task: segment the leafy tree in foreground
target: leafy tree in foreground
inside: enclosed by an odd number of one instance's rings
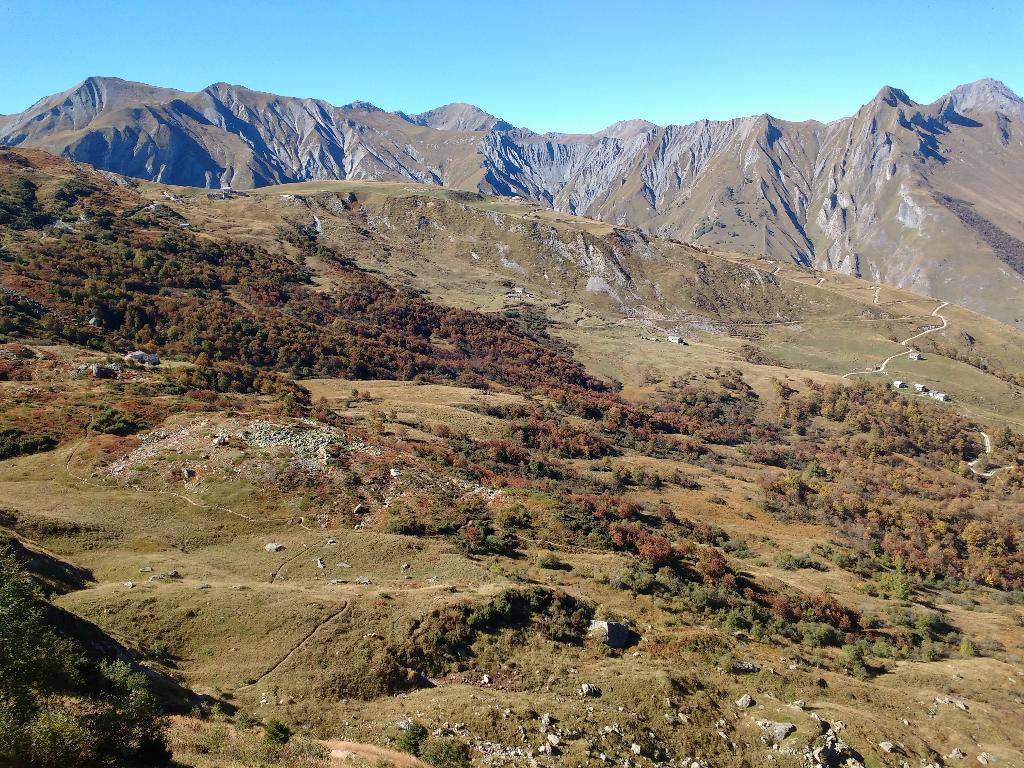
[[[0,549],[0,768],[87,766],[155,766],[168,764],[170,755],[165,743],[157,702],[150,690],[146,677],[123,662],[95,663],[86,658],[69,639],[60,637],[48,623],[44,604],[20,562]]]

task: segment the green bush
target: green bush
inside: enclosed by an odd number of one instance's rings
[[[621,589],[627,589],[635,593],[642,594],[650,594],[657,588],[658,584],[654,574],[648,569],[637,566],[629,566],[617,577],[616,584]]]
[[[866,679],[869,675],[869,668],[867,662],[865,646],[863,642],[859,642],[852,644],[843,646],[843,664],[847,671],[852,675],[861,679]]]
[[[431,739],[421,750],[420,756],[423,761],[435,768],[468,768],[470,764],[468,749],[465,744],[449,739]]]
[[[279,720],[271,719],[266,723],[264,731],[265,740],[273,745],[282,746],[288,743],[292,735],[291,729]]]
[[[828,624],[816,622],[799,622],[797,626],[802,642],[809,647],[837,646],[841,644],[843,637],[842,633],[834,627]]]
[[[400,731],[396,740],[397,749],[417,756],[420,754],[422,746],[428,736],[428,731],[423,725],[417,722],[411,722],[408,727]]]
[[[110,407],[106,407],[95,414],[89,425],[90,431],[106,434],[121,435],[126,435],[136,431],[138,427],[125,413]]]
[[[776,565],[784,570],[793,571],[804,569],[819,570],[824,570],[823,566],[807,554],[794,555],[787,553],[782,553],[776,559]]]
[[[571,570],[571,567],[562,561],[554,553],[542,553],[538,556],[537,565],[539,568],[551,570]]]
[[[28,455],[48,450],[56,446],[56,441],[49,436],[30,435],[17,428],[0,429],[0,460],[21,455]]]

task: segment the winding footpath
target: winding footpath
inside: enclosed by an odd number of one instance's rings
[[[924,330],[898,343],[907,348],[903,351],[895,354],[883,360],[879,366],[862,370],[847,372],[842,378],[873,373],[884,373],[887,366],[891,361],[900,357],[911,354],[914,350],[910,347],[909,343],[924,336],[948,328],[948,318],[938,313],[950,303],[948,302],[940,302],[938,306],[933,310],[930,316],[940,318],[941,324]],[[876,289],[875,303],[879,302]]]
[[[985,431],[978,430],[982,437],[984,446],[984,453],[972,461],[968,462],[968,466],[972,473],[979,477],[990,478],[1001,471],[1014,468],[1014,465],[1004,465],[991,468],[986,471],[980,471],[976,468],[977,464],[981,462],[983,458],[987,458],[992,452],[992,442],[990,437]]]
[[[863,370],[853,371],[844,374],[841,378],[848,378],[852,376],[879,373],[887,375],[886,368],[890,362],[900,357],[910,354],[913,350],[909,345],[909,343],[924,336],[948,328],[948,319],[940,313],[950,302],[940,302],[930,315],[941,319],[941,324],[924,330],[900,342],[901,346],[908,347],[903,351],[892,355],[883,360],[879,366]],[[1012,468],[1008,466],[995,467],[985,471],[978,470],[977,466],[983,459],[987,459],[992,453],[992,439],[985,431],[977,429],[983,440],[984,452],[974,460],[968,462],[967,466],[974,475],[986,478],[990,478],[1000,471]],[[880,287],[876,285],[873,299],[875,304],[879,304],[879,297]]]

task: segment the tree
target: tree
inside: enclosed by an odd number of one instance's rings
[[[419,756],[423,744],[426,740],[428,736],[428,731],[423,725],[417,722],[413,721],[405,729],[400,731],[396,741],[398,749],[413,755]]]
[[[0,765],[4,768],[27,765],[37,768],[54,768],[68,766],[166,766],[171,756],[164,739],[162,720],[146,676],[123,662],[97,663],[86,658],[72,641],[57,634],[48,622],[46,605],[20,562],[0,549]]]
[[[292,733],[289,727],[277,719],[270,719],[265,726],[265,737],[266,741],[273,745],[280,746],[287,744],[291,737]]]

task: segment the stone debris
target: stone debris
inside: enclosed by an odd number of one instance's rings
[[[135,588],[135,583],[132,581],[127,581],[125,584],[126,588],[131,589]]]
[[[210,589],[210,585],[208,583],[202,582],[198,584],[194,587],[198,590],[205,590]]]
[[[355,583],[362,585],[369,585],[371,582],[369,578],[365,576],[360,576],[355,579]]]
[[[352,566],[346,562],[339,562],[338,564],[337,562],[337,567],[345,569],[350,569]]]
[[[760,665],[755,662],[747,660],[733,662],[732,671],[739,674],[750,674],[759,672],[761,668]]]
[[[995,763],[995,757],[987,752],[982,752],[976,756],[977,761],[983,765],[987,765]]]
[[[735,705],[739,708],[744,709],[751,707],[755,702],[750,694],[745,694],[735,701]]]
[[[601,691],[599,687],[595,685],[587,683],[582,683],[580,687],[582,696],[586,697],[595,698],[601,696]]]
[[[470,743],[470,747],[484,756],[484,765],[519,765],[525,763],[534,764],[534,758],[529,750],[519,747],[508,746],[481,739],[473,739]]]
[[[966,754],[959,748],[954,748],[950,753],[946,755],[946,759],[952,759],[961,760],[966,758]]]
[[[175,580],[183,578],[177,570],[172,570],[166,572],[158,573],[150,576],[148,581],[158,581]]]
[[[309,419],[305,419],[295,424],[283,425],[265,421],[251,422],[241,434],[249,445],[260,448],[274,448],[283,446],[290,449],[301,466],[309,471],[321,471],[327,467],[329,460],[327,448],[343,441],[343,433],[338,429]]]
[[[805,764],[814,768],[822,767],[827,768],[863,768],[863,757],[840,737],[836,732],[837,728],[841,724],[837,722],[834,726],[822,722],[823,734],[814,742],[817,746],[809,745],[804,748],[803,754]]]
[[[283,544],[276,542],[272,542],[266,544],[264,548],[268,553],[273,553],[281,551],[285,549],[285,547]]]
[[[878,746],[886,753],[891,754],[897,751],[896,745],[888,741],[884,741],[880,742]]]
[[[222,430],[218,432],[213,441],[214,445],[222,447],[229,445],[230,441],[230,437],[226,431]]]
[[[481,679],[481,684],[487,686],[492,685],[493,681],[492,677],[488,674],[484,674]]]
[[[969,711],[968,705],[961,699],[945,696],[941,697],[937,697],[933,700],[935,704],[942,704],[951,705],[963,711]]]
[[[326,565],[325,561],[321,558],[317,558],[315,562],[318,569],[325,569]]]

